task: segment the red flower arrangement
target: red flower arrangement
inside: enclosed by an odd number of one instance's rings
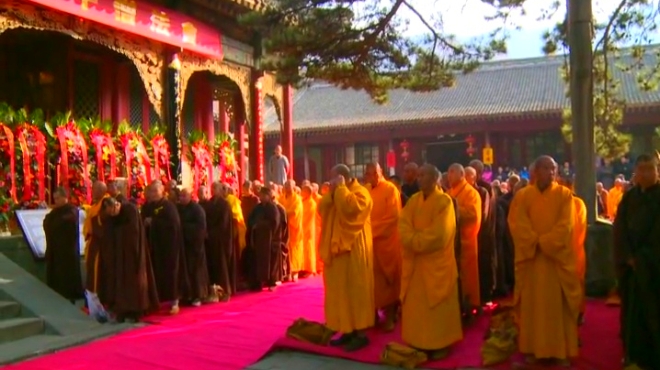
[[[15,176],[16,178],[15,163],[15,144],[13,132],[11,130],[6,124],[0,122],[0,197],[7,197],[15,201],[17,198]]]
[[[59,145],[59,156],[57,166],[57,184],[64,187],[70,194],[71,202],[76,205],[90,204],[91,200],[91,183],[88,168],[88,159],[87,144],[83,135],[80,129],[73,120],[69,118],[69,114],[61,116],[60,124],[55,129],[55,139]]]
[[[171,181],[171,175],[170,162],[171,154],[169,145],[163,134],[160,126],[156,125],[152,129],[149,135],[150,139],[150,145],[154,168],[153,167],[154,177],[161,180],[165,185]]]
[[[9,222],[12,217],[14,209],[15,203],[13,199],[2,194],[0,194],[0,235],[6,234],[9,230]]]
[[[96,179],[104,182],[117,177],[117,152],[111,135],[112,129],[112,125],[108,123],[101,123],[97,122],[96,124],[91,124],[88,133],[90,144],[90,154],[94,159],[94,164],[91,171],[91,176]]]
[[[194,131],[190,133],[188,140],[189,147],[188,153],[188,160],[192,167],[193,177],[193,194],[196,195],[200,186],[208,186],[213,180],[213,157],[205,136],[201,131]]]
[[[130,198],[135,199],[139,206],[144,204],[144,191],[147,185],[152,181],[151,170],[151,161],[142,139],[127,123],[121,123],[119,129],[119,138],[118,147],[122,155],[126,171],[127,187]]]
[[[231,136],[225,133],[220,133],[216,138],[213,148],[213,162],[214,166],[218,166],[220,174],[220,181],[236,188],[238,179],[237,175],[239,168],[235,156],[235,154],[237,143]]]
[[[19,145],[16,156],[16,163],[22,163],[22,171],[17,173],[16,180],[16,187],[21,190],[21,194],[17,197],[21,208],[26,209],[39,209],[46,199],[46,159],[47,145],[45,135],[33,124],[25,122],[18,125],[15,134],[16,139]]]

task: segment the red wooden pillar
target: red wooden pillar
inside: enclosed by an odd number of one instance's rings
[[[113,110],[114,106],[113,102],[114,90],[113,86],[114,84],[115,62],[106,55],[103,58],[100,66],[101,72],[99,106],[99,113],[101,120],[111,120],[113,117]],[[93,119],[95,117],[89,117]]]
[[[283,112],[282,116],[283,122],[281,136],[281,138],[283,153],[289,161],[289,169],[288,178],[292,178],[294,173],[294,161],[293,138],[292,127],[293,129],[293,113],[292,90],[291,85],[285,85],[283,89],[283,95],[282,99],[283,105]]]
[[[252,118],[253,116],[252,129],[250,135],[250,153],[251,175],[253,179],[263,182],[264,180],[264,143],[263,139],[264,97],[262,86],[261,77],[257,77],[253,86],[252,98]]]
[[[235,98],[234,108],[235,132],[236,139],[238,142],[239,149],[238,162],[239,168],[238,179],[240,186],[247,180],[245,162],[246,160],[246,137],[245,126],[246,124],[244,104],[242,100],[242,96],[237,94]]]
[[[227,112],[227,105],[225,101],[223,100],[219,100],[219,131],[228,134],[229,132],[229,122],[230,124],[229,116]],[[234,109],[234,115],[237,116],[237,115],[236,111],[239,109],[235,108]]]
[[[211,143],[214,141],[215,131],[213,119],[213,93],[211,84],[207,76],[201,76],[196,79],[195,103],[195,128],[204,132]]]
[[[115,88],[114,93],[112,119],[113,123],[116,124],[130,118],[130,91],[131,65],[127,63],[121,63],[116,66],[116,71],[114,83]]]

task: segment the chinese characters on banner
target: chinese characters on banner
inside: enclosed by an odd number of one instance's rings
[[[263,88],[261,79],[258,79],[255,84],[255,101],[256,107],[255,111],[254,124],[256,129],[255,133],[257,141],[257,172],[257,177],[262,183],[264,180],[264,150],[263,135],[264,103],[264,99]]]
[[[217,30],[181,13],[153,5],[137,0],[28,0],[34,3],[76,16],[83,19],[93,21],[120,30],[182,48],[211,58],[223,59],[221,37]]]

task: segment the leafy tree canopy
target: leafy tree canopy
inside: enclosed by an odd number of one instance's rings
[[[297,86],[309,80],[323,80],[341,87],[366,90],[376,102],[384,103],[387,99],[387,90],[401,88],[417,91],[430,91],[454,85],[455,74],[473,71],[480,63],[506,51],[504,36],[499,29],[481,40],[462,44],[454,36],[444,33],[438,15],[434,16],[430,1],[426,3],[426,9],[416,9],[412,0],[276,0],[265,11],[249,13],[239,19],[242,23],[254,29],[263,37],[265,54],[271,56],[262,60],[262,69],[275,71],[280,82]],[[408,20],[400,14],[405,13],[411,14],[429,30],[424,37],[405,37]],[[522,0],[481,0],[497,8],[508,9],[522,4]],[[476,18],[474,22],[485,21]],[[498,17],[505,12],[497,12]]]
[[[610,4],[616,5],[611,12],[605,15],[603,22],[593,21],[593,49],[594,57],[592,65],[594,87],[593,91],[594,97],[593,105],[595,146],[597,155],[611,160],[629,153],[632,137],[620,129],[627,103],[624,98],[622,89],[626,88],[624,79],[636,82],[639,90],[643,92],[657,89],[660,81],[660,47],[651,44],[657,41],[658,29],[660,18],[660,2],[656,0],[610,0]],[[567,36],[569,21],[565,19],[543,35],[544,43],[543,51],[547,54],[559,52],[567,55],[569,50],[567,42]],[[568,142],[572,142],[571,112],[568,108],[564,113],[563,134]],[[566,57],[562,70],[568,93],[569,63]]]

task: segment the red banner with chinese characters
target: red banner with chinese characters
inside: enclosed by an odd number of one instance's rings
[[[217,30],[181,13],[141,1],[131,0],[28,0],[34,3],[70,14],[80,18],[92,21],[120,30],[168,44],[216,59],[223,59],[221,37]]]

